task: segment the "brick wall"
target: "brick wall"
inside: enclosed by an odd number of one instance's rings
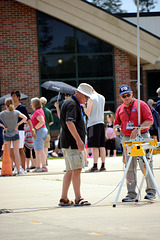
[[[0,41],[1,63],[1,84],[0,82],[1,90],[1,96],[10,92],[16,89],[29,96],[29,98],[22,103],[26,104],[30,112],[30,99],[35,96],[40,96],[39,87],[39,73],[38,60],[37,37],[36,12],[36,10],[32,8],[26,6],[13,0],[0,0]]]
[[[130,85],[130,62],[128,53],[125,52],[119,49],[115,48],[114,50],[115,62],[115,71],[116,89],[116,96],[117,108],[121,103],[122,105],[122,102],[119,96],[119,89],[121,85],[126,84]]]
[[[133,92],[134,97],[137,98],[138,97],[137,92],[137,71],[131,71],[130,74],[130,86]]]

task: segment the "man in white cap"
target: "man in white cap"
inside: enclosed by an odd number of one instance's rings
[[[66,167],[66,172],[63,179],[63,183],[61,199],[60,198],[59,206],[68,206],[73,205],[79,206],[86,205],[90,205],[90,203],[82,198],[80,193],[81,171],[84,166],[84,153],[85,131],[85,127],[83,118],[80,104],[84,104],[92,95],[93,89],[89,84],[81,83],[77,89],[76,93],[66,100],[63,104],[61,108],[60,119],[62,130],[60,137],[60,144],[64,155]],[[75,195],[75,203],[68,199],[68,192],[71,182],[72,182]]]
[[[156,103],[155,109],[159,114],[160,117],[160,100],[158,100]],[[158,127],[158,139],[160,142],[160,127]],[[160,87],[159,87],[156,92],[157,92],[158,96],[158,98],[160,98]]]

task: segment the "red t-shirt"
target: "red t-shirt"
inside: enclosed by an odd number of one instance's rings
[[[125,107],[125,105],[124,103],[117,108],[115,116],[114,125],[118,125],[117,124],[121,126],[122,134],[125,135],[130,135],[133,130],[134,129],[126,129],[128,121],[129,122],[134,123],[134,126],[138,127],[138,99],[135,99],[135,100],[134,104],[133,102],[134,98],[131,103],[128,107]],[[141,110],[140,116],[140,120],[142,124],[145,121],[153,121],[153,119],[151,111],[147,104],[143,101],[140,100],[140,112]],[[140,131],[143,132],[149,130],[149,128],[145,128]],[[128,114],[130,114],[130,120],[128,115]],[[127,113],[125,112],[127,111]],[[132,104],[133,103],[133,106]],[[125,110],[126,108],[126,111]]]
[[[44,118],[45,121],[45,117],[44,112],[42,108],[40,108],[36,110],[35,111],[31,117],[31,119],[30,117],[32,124],[34,128],[39,122],[37,119],[37,116],[42,115]],[[46,127],[45,123],[44,122],[43,126],[39,127],[42,128]]]

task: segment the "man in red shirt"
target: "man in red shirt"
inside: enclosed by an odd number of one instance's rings
[[[133,93],[128,85],[122,85],[119,90],[119,95],[123,102],[123,104],[118,107],[116,111],[114,125],[119,125],[121,129],[123,136],[122,141],[122,145],[124,145],[124,142],[129,140],[130,139],[134,139],[137,137],[138,133],[138,129],[136,128],[138,125],[138,99],[133,98]],[[128,193],[126,197],[122,199],[122,202],[131,202],[135,201],[137,195],[136,191],[137,181],[137,160],[139,160],[139,164],[142,172],[144,171],[144,164],[141,158],[142,157],[133,157],[127,175],[126,180],[127,178],[127,187]],[[153,123],[153,119],[151,111],[148,106],[144,101],[140,101],[140,118],[141,134],[144,139],[146,138],[150,138],[149,131],[148,131],[150,127]],[[143,198],[150,200],[155,198],[156,191],[153,183],[152,180],[148,174],[146,177],[146,185],[147,183],[146,191],[147,195]],[[151,158],[150,164],[151,170],[153,169],[153,161]],[[129,156],[126,156],[126,163],[128,162]],[[146,153],[146,157],[149,158],[149,153]],[[120,134],[117,130],[115,134],[120,135]]]

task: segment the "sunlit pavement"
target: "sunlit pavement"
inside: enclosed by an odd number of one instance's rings
[[[124,183],[115,208],[113,206],[114,201],[118,191],[118,185],[121,181],[123,176],[123,168],[122,157],[111,158],[106,158],[106,172],[85,173],[92,166],[93,158],[89,159],[89,167],[84,169],[81,175],[82,179],[81,186],[82,197],[93,204],[87,207],[59,207],[58,203],[61,195],[62,183],[65,167],[64,159],[58,159],[48,160],[48,173],[27,173],[26,175],[13,177],[0,177],[0,184],[1,195],[0,200],[0,209],[5,209],[10,213],[6,213],[0,214],[0,239],[4,240],[13,239],[17,240],[22,239],[30,240],[31,239],[67,239],[71,240],[82,239],[146,239],[160,239],[160,200],[158,196],[154,201],[144,200],[146,183],[144,183],[138,203],[122,203],[121,200],[127,194],[125,181]],[[160,190],[160,155],[154,155],[154,170],[155,180]],[[75,200],[72,186],[69,191],[69,199]],[[142,178],[142,174],[138,167],[138,187]],[[100,167],[100,159],[97,167]]]

